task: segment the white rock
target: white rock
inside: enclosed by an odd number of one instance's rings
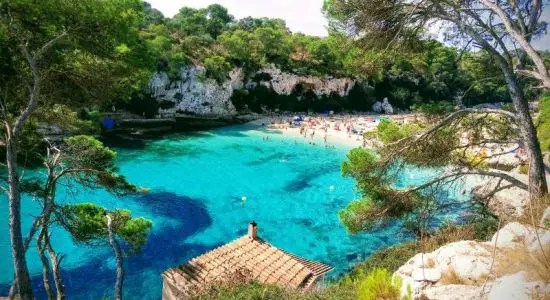
[[[508,248],[511,247],[516,247],[520,243],[524,243],[529,235],[530,231],[527,227],[517,222],[513,222],[506,225],[497,232],[493,236],[491,240],[491,244],[497,246],[497,248],[504,247]]]
[[[480,299],[482,294],[482,288],[478,286],[464,285],[456,285],[438,285],[430,286],[423,290],[421,294],[416,297],[423,295],[429,299],[446,300],[461,300]]]
[[[485,245],[472,241],[460,241],[443,246],[432,253],[420,253],[416,255],[394,273],[394,276],[398,276],[402,278],[403,282],[401,288],[402,295],[405,296],[409,286],[413,294],[413,298],[418,297],[435,282],[439,281],[444,273],[453,270],[462,282],[479,282],[485,279],[490,273],[491,261],[491,253],[487,250]]]
[[[171,82],[166,73],[162,72],[155,72],[152,77],[149,83],[149,88],[155,98],[159,101],[169,101],[174,103],[174,108],[162,109],[158,113],[165,114],[174,113],[179,111],[203,115],[214,115],[218,116],[235,115],[237,112],[230,99],[234,89],[242,85],[241,71],[235,69],[229,74],[231,79],[220,85],[215,80],[209,79],[204,80],[200,78],[205,71],[204,67],[196,66],[185,66],[180,69],[180,80]]]
[[[488,295],[488,300],[525,300],[532,299],[531,294],[537,291],[543,293],[548,294],[550,291],[550,285],[540,281],[528,281],[527,273],[523,271],[498,278],[493,285]]]
[[[488,208],[498,216],[505,219],[516,219],[519,217],[523,216],[529,202],[529,196],[528,192],[516,187],[512,187],[500,190],[494,194],[494,192],[499,182],[497,178],[491,178],[493,179],[486,180],[472,190],[473,196],[479,201],[486,203]],[[526,181],[526,176],[522,176],[518,174],[514,176],[521,181]],[[502,182],[500,186],[507,185],[507,182]]]
[[[382,105],[381,103],[382,109],[386,114],[393,114],[394,111],[392,105],[389,103],[388,98],[384,98],[383,101]]]
[[[492,260],[490,257],[482,256],[468,255],[470,256],[457,256],[452,258],[451,261],[450,267],[461,281],[468,283],[472,283],[481,281],[485,279],[490,274],[491,268],[491,264]]]
[[[259,74],[263,73],[268,74],[272,78],[266,85],[272,87],[275,92],[281,95],[290,95],[295,88],[297,84],[304,84],[312,87],[313,92],[318,96],[327,95],[332,93],[336,93],[342,97],[347,95],[355,83],[354,80],[347,78],[320,77],[306,76],[300,76],[293,74],[283,72],[272,64],[264,67],[257,72]]]
[[[253,82],[244,83],[244,73],[242,69],[238,68],[233,69],[228,75],[229,79],[221,84],[212,79],[204,79],[204,67],[191,65],[180,68],[180,80],[171,81],[166,72],[155,72],[152,76],[149,83],[149,89],[158,102],[169,101],[175,103],[174,107],[160,110],[159,114],[168,115],[179,111],[202,115],[227,116],[234,116],[237,112],[230,99],[234,91],[243,87],[254,88],[257,84]],[[299,76],[283,72],[273,66],[268,66],[257,72],[269,74],[271,80],[259,84],[269,87],[279,94],[289,95],[299,83],[310,85],[317,96],[328,95],[332,93],[336,93],[341,96],[346,96],[356,82],[348,78],[324,78],[308,76]]]
[[[436,268],[418,268],[413,270],[411,277],[416,281],[424,281],[435,282],[439,281],[442,275],[440,269]]]
[[[544,246],[550,244],[550,230],[538,229],[536,232],[534,227],[528,225],[524,225],[517,222],[509,223],[499,230],[499,232],[494,234],[491,240],[491,245],[495,245],[499,248],[509,248],[526,246],[531,251],[539,250],[541,244]],[[540,239],[540,244],[539,243],[539,237]]]
[[[372,106],[372,111],[376,113],[381,113],[382,111],[382,103],[378,101],[376,101]]]

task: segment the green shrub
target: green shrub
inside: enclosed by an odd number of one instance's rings
[[[502,109],[512,112],[516,112],[515,107],[513,103],[507,103],[503,105],[502,108]]]
[[[364,274],[369,274],[374,270],[380,268],[385,269],[392,273],[396,271],[399,267],[403,265],[418,252],[415,242],[408,242],[396,246],[379,250],[370,255],[367,259],[356,266],[348,275],[352,279],[360,278]]]
[[[395,142],[403,138],[410,136],[419,132],[423,130],[423,125],[414,123],[410,124],[400,125],[390,120],[382,119],[378,125],[376,129],[376,136],[385,144]]]
[[[405,137],[406,133],[402,131],[399,125],[392,121],[383,119],[377,126],[377,135],[380,140],[385,144],[391,143],[399,140]]]
[[[223,83],[227,79],[229,75],[228,75],[232,68],[231,64],[222,56],[216,56],[209,57],[205,59],[204,64],[206,70],[206,74],[208,78],[215,79],[219,84]]]
[[[225,284],[213,286],[206,292],[196,297],[195,299],[206,300],[213,300],[220,299],[218,300],[233,299],[267,299],[265,300],[274,299],[288,299],[289,297],[288,293],[282,288],[272,285],[261,284],[257,282],[250,283],[230,284]]]
[[[199,300],[230,300],[234,299],[245,300],[249,299],[262,300],[279,300],[283,299],[288,300],[356,300],[357,296],[356,285],[352,282],[332,284],[325,289],[306,292],[306,293],[289,290],[273,285],[259,283],[255,282],[218,284],[211,287],[204,292],[192,299]]]
[[[381,299],[388,300],[396,300],[401,299],[400,294],[400,288],[403,281],[398,277],[395,278],[394,282],[392,282],[392,275],[388,270],[384,269],[374,269],[360,284],[358,290],[358,299],[363,300],[377,300]]]
[[[436,116],[445,114],[453,111],[454,110],[454,106],[452,102],[446,101],[441,101],[437,102],[431,102],[419,104],[415,104],[411,106],[411,110],[419,112],[425,114],[429,116]]]

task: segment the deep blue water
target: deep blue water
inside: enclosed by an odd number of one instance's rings
[[[245,234],[248,222],[254,220],[258,223],[260,236],[276,246],[310,259],[322,261],[336,267],[330,276],[336,276],[348,270],[376,250],[409,238],[396,223],[386,230],[349,236],[338,220],[337,211],[359,196],[354,190],[354,180],[340,177],[340,165],[349,149],[342,146],[328,149],[300,142],[276,133],[267,133],[256,127],[245,125],[229,127],[192,134],[177,134],[151,141],[138,140],[127,143],[112,144],[117,151],[120,170],[132,183],[151,189],[148,194],[119,199],[103,191],[87,191],[75,186],[59,192],[57,202],[95,202],[109,208],[126,208],[132,210],[133,215],[146,217],[153,221],[153,229],[147,244],[140,255],[128,257],[125,262],[126,277],[124,289],[127,299],[161,299],[161,272]],[[62,265],[64,282],[70,299],[95,299],[112,295],[115,278],[113,254],[107,246],[93,248],[75,244],[63,230],[56,228],[53,239],[54,249],[67,255]],[[0,209],[0,295],[5,295],[13,275],[7,226],[7,201],[1,201]],[[27,255],[36,290],[43,299],[39,260],[33,247]],[[400,185],[412,185],[423,181],[433,172],[412,170],[401,178]],[[28,229],[33,215],[38,215],[38,207],[29,197],[23,200],[24,227]],[[271,137],[271,141],[262,141],[267,134]],[[248,199],[244,204],[240,199],[244,196]]]

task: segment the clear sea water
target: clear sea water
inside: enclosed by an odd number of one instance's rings
[[[190,134],[176,134],[153,140],[139,140],[123,143],[106,142],[117,151],[120,170],[132,183],[151,189],[148,194],[118,199],[103,191],[85,191],[76,186],[59,192],[57,202],[94,202],[109,208],[126,208],[132,210],[133,215],[146,217],[153,221],[153,230],[141,255],[126,257],[124,290],[127,299],[161,299],[161,272],[241,236],[246,234],[247,223],[254,220],[258,223],[260,237],[278,247],[309,259],[322,261],[336,267],[330,276],[337,277],[378,249],[387,247],[410,238],[397,223],[386,229],[352,236],[347,234],[337,217],[338,210],[360,196],[354,190],[354,180],[341,177],[340,167],[349,149],[343,146],[329,149],[312,145],[275,133],[268,133],[253,125],[241,125]],[[113,255],[110,248],[76,245],[64,231],[57,228],[53,238],[54,249],[67,255],[62,264],[64,281],[69,299],[98,299],[112,295],[115,278]],[[10,253],[7,223],[7,201],[1,201],[0,209],[0,295],[6,295],[13,272]],[[35,289],[39,298],[45,298],[41,282],[41,268],[36,252],[33,247],[27,255]],[[411,170],[400,179],[400,185],[414,185],[433,175],[432,171]],[[30,197],[23,199],[23,218],[25,231],[40,210]],[[455,218],[456,212],[448,214],[444,218]],[[444,197],[458,197],[454,191]],[[240,200],[243,196],[247,198],[245,204]],[[271,141],[262,141],[268,135]]]

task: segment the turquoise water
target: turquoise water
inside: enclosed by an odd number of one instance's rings
[[[117,149],[120,170],[132,183],[151,189],[149,194],[118,199],[103,191],[85,191],[76,186],[68,187],[58,195],[58,202],[94,202],[110,208],[129,208],[135,216],[143,216],[154,221],[152,233],[142,254],[125,259],[125,293],[127,299],[161,299],[161,272],[245,234],[248,222],[254,220],[258,223],[260,236],[276,246],[306,258],[325,262],[336,268],[330,275],[335,277],[348,270],[376,250],[410,238],[395,224],[384,230],[352,236],[348,235],[338,220],[337,211],[359,196],[354,190],[354,181],[340,176],[340,165],[349,149],[342,146],[329,149],[300,142],[276,133],[267,133],[258,127],[243,125],[192,134],[176,134],[158,140],[106,143]],[[64,281],[70,299],[94,299],[112,295],[115,278],[113,254],[107,247],[89,247],[74,244],[68,235],[61,229],[56,229],[53,240],[54,248],[67,256],[62,264]],[[0,209],[0,295],[7,294],[8,284],[13,277],[7,226],[7,202],[2,200]],[[27,253],[36,291],[43,297],[39,261],[34,248]],[[38,207],[29,197],[23,200],[24,227],[28,229],[33,215],[38,215]],[[399,180],[402,185],[421,183],[433,172],[411,171]],[[268,134],[271,141],[262,141]],[[243,196],[247,198],[245,204],[240,200]]]

